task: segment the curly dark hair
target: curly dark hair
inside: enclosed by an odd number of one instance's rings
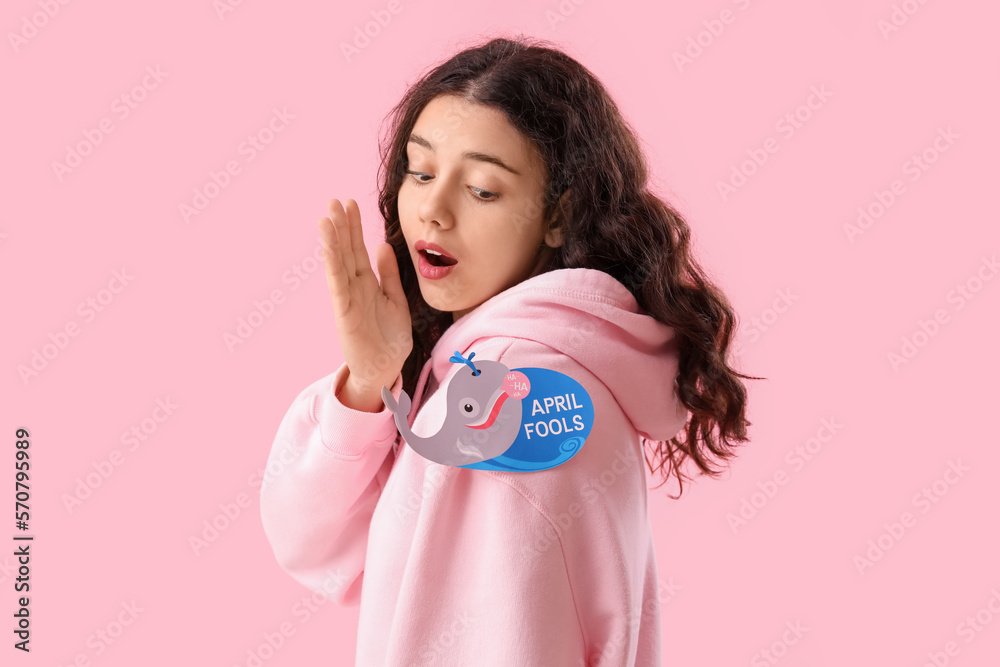
[[[406,143],[421,111],[434,98],[448,93],[497,110],[538,149],[547,167],[547,187],[542,209],[543,220],[556,214],[563,225],[563,244],[555,249],[542,271],[580,267],[605,271],[628,288],[646,314],[672,327],[677,334],[679,355],[678,398],[692,414],[682,431],[668,441],[645,441],[653,450],[655,463],[645,456],[651,473],[662,472],[664,484],[673,472],[683,494],[684,479],[693,479],[680,468],[689,457],[703,473],[715,477],[723,472],[712,468],[711,454],[723,460],[733,456],[736,443],[747,442],[746,391],[740,379],[761,379],[732,370],[726,359],[737,318],[726,296],[712,283],[691,253],[689,225],[675,209],[647,189],[647,163],[634,132],[603,85],[588,69],[547,41],[518,36],[513,38],[496,37],[460,52],[425,73],[386,116],[390,129],[380,135],[379,208],[385,222],[386,242],[393,247],[412,320],[413,349],[402,369],[404,391],[413,396],[417,379],[434,346],[453,321],[452,313],[431,308],[423,299],[401,227],[396,204],[407,165]]]

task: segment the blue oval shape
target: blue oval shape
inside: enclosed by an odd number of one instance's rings
[[[522,401],[522,423],[516,439],[502,455],[480,462],[459,466],[463,468],[515,472],[526,472],[550,469],[570,460],[582,447],[593,425],[594,411],[592,400],[581,384],[568,375],[547,368],[511,368],[525,374],[530,382],[530,392]]]

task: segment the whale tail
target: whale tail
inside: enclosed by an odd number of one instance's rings
[[[383,386],[381,390],[381,395],[384,403],[389,410],[394,414],[398,414],[405,419],[408,415],[411,407],[411,400],[405,391],[401,392],[399,401],[397,402],[388,388]]]

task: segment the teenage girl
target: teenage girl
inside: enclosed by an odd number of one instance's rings
[[[647,472],[676,477],[682,494],[686,460],[713,477],[713,456],[724,461],[747,436],[744,378],[726,363],[736,317],[725,295],[708,280],[690,251],[690,228],[681,215],[647,188],[647,166],[637,140],[603,85],[581,63],[541,41],[498,38],[456,54],[421,77],[394,109],[379,171],[379,203],[386,239],[375,248],[377,276],[369,260],[357,202],[332,199],[319,227],[343,364],[299,393],[278,428],[261,493],[262,523],[279,565],[298,582],[342,605],[360,605],[356,665],[659,666],[661,652],[660,587],[647,504]],[[525,434],[553,433],[583,424],[571,457],[551,467],[517,468],[510,454],[487,461],[485,445],[493,430],[466,441],[472,419],[491,420],[498,398],[520,402]],[[476,398],[470,384],[492,362],[530,374],[535,400],[503,391]],[[554,371],[561,401],[540,400],[546,390],[531,369]],[[427,442],[452,449],[456,458],[435,461]],[[571,414],[589,401],[593,413]]]

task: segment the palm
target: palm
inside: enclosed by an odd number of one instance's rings
[[[392,249],[384,243],[377,250],[381,285],[370,264],[364,243],[359,210],[355,201],[348,198],[346,211],[336,199],[330,201],[331,218],[323,218],[319,221],[328,284],[332,299],[336,324],[345,360],[353,372],[361,372],[372,360],[379,360],[377,373],[384,373],[383,381],[391,381],[389,375],[395,377],[412,348],[410,315]]]
[[[374,273],[369,271],[348,281],[348,299],[346,304],[340,303],[346,309],[338,315],[335,301],[335,319],[339,333],[343,336],[369,341],[383,348],[388,342],[393,332],[410,330],[410,315],[407,308],[401,308],[391,301],[383,292]]]

